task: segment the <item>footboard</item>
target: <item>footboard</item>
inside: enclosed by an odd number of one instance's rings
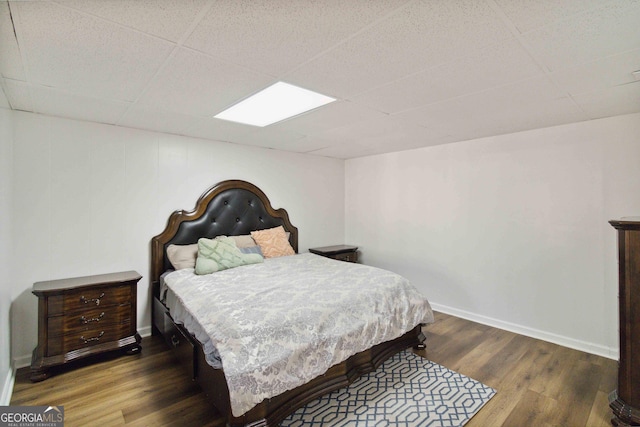
[[[288,391],[271,399],[267,399],[239,418],[232,415],[228,389],[223,370],[210,367],[206,360],[202,346],[179,325],[174,323],[166,308],[158,299],[154,297],[154,327],[165,339],[168,346],[172,348],[176,357],[185,368],[190,377],[198,383],[216,409],[230,426],[277,426],[281,421],[301,407],[319,397],[330,392],[347,386],[364,374],[373,371],[388,358],[409,347],[421,345],[425,339],[420,325],[395,340],[382,343],[355,355],[343,362],[330,368],[325,374],[293,390]]]
[[[281,421],[301,407],[319,397],[330,392],[347,386],[362,375],[373,371],[388,358],[407,348],[422,346],[425,338],[420,324],[399,338],[379,344],[352,356],[345,361],[332,367],[324,374],[299,387],[262,402],[239,418],[232,415],[229,393],[223,370],[211,367],[206,361],[204,352],[200,343],[180,325],[176,325],[167,308],[159,299],[159,292],[154,292],[152,311],[154,334],[161,335],[191,379],[196,381],[219,413],[225,419],[227,424],[234,427],[239,426],[277,426]],[[158,290],[154,283],[154,291]]]
[[[230,415],[230,409],[226,413],[229,426],[278,426],[280,422],[298,409],[310,402],[330,392],[347,386],[364,374],[374,371],[383,362],[395,354],[408,348],[423,343],[426,338],[422,332],[422,328],[420,324],[413,329],[397,339],[377,345],[353,356],[341,363],[330,368],[326,373],[295,389],[264,401],[241,417],[236,418]]]

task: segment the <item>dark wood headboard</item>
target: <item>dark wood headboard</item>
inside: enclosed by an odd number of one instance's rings
[[[190,211],[179,210],[172,213],[163,232],[151,239],[151,283],[157,282],[161,274],[171,267],[166,255],[166,249],[168,245],[173,244],[183,245],[196,243],[200,237],[211,238],[221,235],[233,236],[250,234],[251,231],[272,228],[282,225],[284,229],[290,233],[289,241],[297,254],[298,250],[298,229],[290,223],[288,213],[283,209],[274,209],[266,195],[257,187],[249,182],[238,180],[228,180],[219,183],[210,188],[202,194],[196,203],[195,208]]]

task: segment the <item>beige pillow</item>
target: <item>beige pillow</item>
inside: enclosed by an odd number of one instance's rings
[[[251,236],[259,246],[265,258],[271,258],[290,255],[295,255],[295,252],[289,242],[286,234],[282,226],[269,229],[256,231],[251,232]]]
[[[195,268],[198,249],[198,244],[182,245],[176,245],[172,244],[167,247],[167,256],[172,266],[177,270],[188,268]]]
[[[242,235],[238,236],[231,236],[234,240],[238,248],[244,248],[256,246],[256,242],[254,240],[251,236],[252,235]]]

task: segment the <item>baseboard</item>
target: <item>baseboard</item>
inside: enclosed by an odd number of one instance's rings
[[[15,370],[22,369],[20,368],[29,367],[31,364],[32,356],[33,355],[29,354],[28,355],[24,355],[19,357],[16,357],[13,361],[14,367],[15,365]]]
[[[15,381],[15,368],[10,368],[3,383],[2,393],[0,396],[0,406],[9,406],[11,399]]]
[[[148,327],[143,327],[138,329],[138,332],[142,338],[148,337],[151,336],[152,332],[151,333],[152,329],[151,326],[146,326]]]
[[[549,342],[577,350],[596,355],[615,360],[619,359],[619,351],[618,349],[578,340],[563,336],[511,323],[446,306],[433,303],[431,305],[434,310],[447,314],[489,326],[537,339]]]

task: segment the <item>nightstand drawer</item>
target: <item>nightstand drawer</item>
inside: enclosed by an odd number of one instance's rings
[[[337,260],[339,260],[349,262],[357,263],[358,259],[358,255],[357,252],[347,252],[345,253],[341,253],[332,255],[331,257]]]
[[[49,318],[48,327],[48,334],[50,337],[87,330],[89,328],[110,327],[113,325],[130,322],[131,310],[130,304],[99,308],[95,308],[88,310],[82,310],[62,316],[57,316]]]
[[[114,287],[102,287],[76,291],[62,295],[53,296],[48,299],[48,315],[53,316],[71,311],[88,309],[129,303],[131,299],[131,285]]]
[[[127,322],[120,325],[105,327],[100,327],[100,325],[95,325],[85,330],[71,332],[66,334],[59,339],[49,340],[48,357],[62,353],[67,353],[71,351],[93,346],[107,342],[114,342],[131,334],[131,324]]]

